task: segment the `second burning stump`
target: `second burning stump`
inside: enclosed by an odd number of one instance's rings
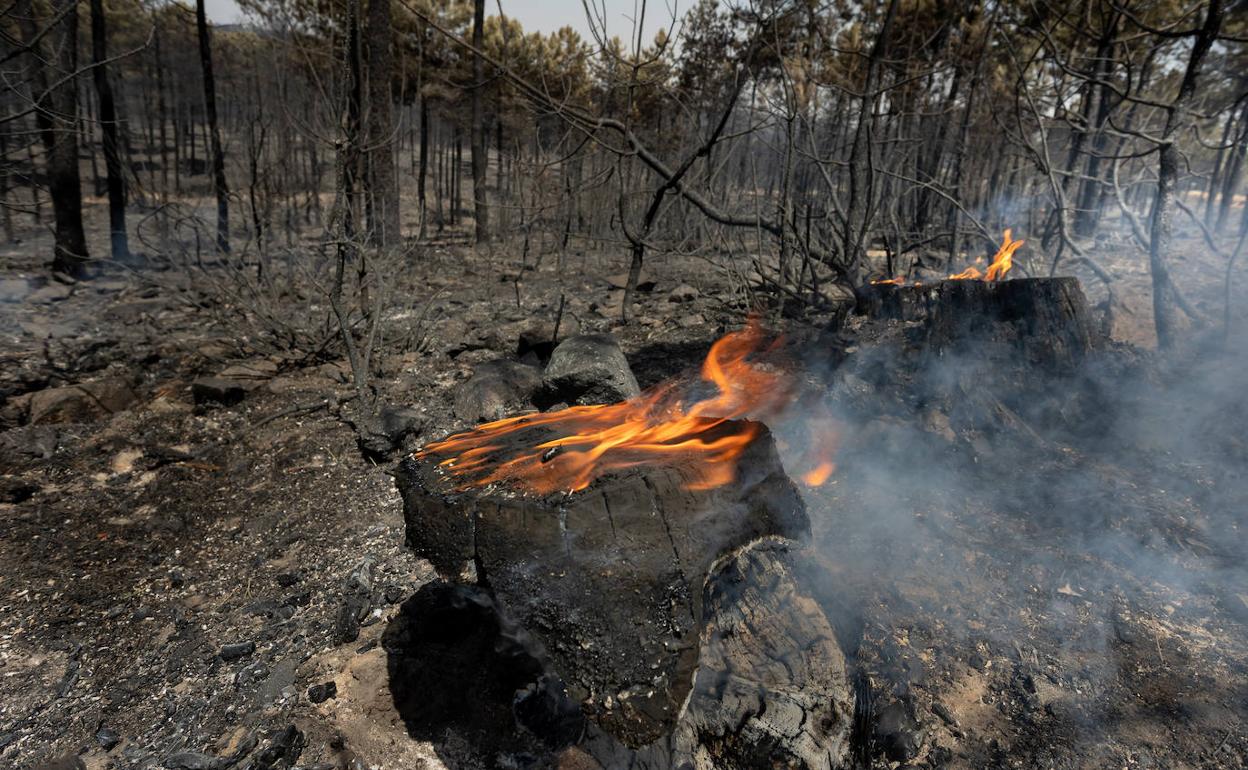
[[[801,498],[783,470],[768,430],[756,423],[733,419],[715,427],[717,435],[747,430],[753,438],[731,462],[732,481],[707,489],[702,454],[668,453],[660,461],[614,470],[575,494],[532,495],[500,483],[467,489],[430,458],[410,458],[401,464],[397,481],[404,500],[408,544],[446,576],[469,577],[489,588],[505,610],[540,641],[551,664],[588,717],[622,744],[636,749],[671,734],[691,690],[704,626],[704,589],[718,561],[767,536],[805,537],[810,527]]]

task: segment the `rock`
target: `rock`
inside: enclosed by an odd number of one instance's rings
[[[22,331],[32,339],[40,341],[49,339],[70,337],[74,335],[74,328],[68,324],[53,323],[44,319],[33,319],[29,321],[24,321],[19,324]]]
[[[66,755],[42,763],[31,766],[31,770],[86,770],[86,767],[82,760],[76,755]]]
[[[7,503],[16,504],[24,502],[34,496],[41,489],[37,484],[18,477],[10,476],[2,476],[0,480],[0,503]]]
[[[318,370],[320,374],[334,383],[343,384],[351,382],[352,376],[350,366],[345,362],[329,362],[320,366]]]
[[[64,387],[48,389],[32,394],[29,405],[29,421],[33,424],[44,424],[86,422],[126,410],[138,400],[137,395],[126,380],[120,377],[109,377]]]
[[[696,313],[681,317],[678,321],[678,325],[682,328],[691,328],[703,325],[707,322],[705,318],[701,313]]]
[[[222,764],[218,758],[198,752],[180,752],[166,758],[161,764],[168,770],[217,770]]]
[[[7,303],[18,302],[24,299],[29,292],[29,283],[24,279],[4,279],[0,281],[0,303]]]
[[[320,684],[314,685],[308,688],[307,694],[309,701],[315,704],[321,703],[328,699],[336,697],[337,691],[336,683],[331,681]]]
[[[219,651],[219,655],[222,660],[228,662],[237,661],[254,653],[256,646],[254,642],[249,641],[224,645]]]
[[[253,762],[253,770],[274,770],[278,768],[289,768],[293,766],[301,754],[306,742],[304,735],[293,725],[289,725],[271,739],[268,746],[263,749]]]
[[[130,284],[127,280],[102,280],[94,281],[90,286],[98,293],[104,294],[121,292],[129,288]]]
[[[379,461],[387,460],[391,453],[401,448],[406,438],[419,434],[424,426],[424,416],[413,408],[385,405],[375,414],[371,413],[360,416],[354,413],[351,422],[356,431],[360,450],[368,458]]]
[[[638,396],[640,389],[626,358],[613,338],[608,335],[582,335],[566,339],[556,348],[544,373],[536,399],[539,406],[548,406],[560,402],[583,404],[617,403]]]
[[[61,432],[52,426],[44,425],[42,426],[27,426],[0,432],[0,461],[7,455],[14,455],[49,460],[61,444]]]
[[[267,359],[258,359],[244,363],[228,366],[216,376],[220,378],[237,380],[245,382],[250,381],[261,381],[269,379],[278,373],[278,365]]]
[[[416,408],[386,405],[381,408],[379,416],[383,433],[397,446],[407,437],[417,435],[424,428],[424,417]]]
[[[241,689],[249,688],[260,683],[265,681],[270,675],[270,669],[263,661],[257,661],[245,666],[236,673],[233,680],[235,685]],[[260,702],[265,702],[262,698]]]
[[[73,287],[57,282],[52,282],[33,292],[27,296],[27,301],[34,304],[50,304],[67,299],[73,294]]]
[[[476,367],[472,376],[466,381],[457,386],[453,398],[453,412],[458,419],[474,424],[500,419],[510,413],[532,407],[532,398],[542,381],[540,371],[532,366],[513,361],[500,359],[484,363]]]
[[[523,328],[517,336],[516,355],[518,359],[524,359],[531,354],[540,362],[548,361],[557,343],[553,321],[532,323]],[[568,330],[565,326],[562,330],[567,337]]]
[[[248,389],[239,381],[214,377],[200,377],[193,381],[191,385],[192,396],[195,403],[200,404],[215,403],[224,406],[230,406],[238,404],[245,398]]]
[[[372,570],[375,560],[371,557],[366,557],[353,569],[344,582],[342,602],[334,626],[333,635],[335,644],[345,644],[358,639],[361,621],[367,617],[372,605]]]
[[[670,291],[667,298],[670,303],[686,303],[697,299],[700,295],[699,291],[695,288],[686,284],[682,284]]]
[[[120,743],[121,737],[119,733],[112,729],[107,727],[101,726],[97,731],[95,735],[95,739],[98,745],[102,747],[105,751],[110,751]]]

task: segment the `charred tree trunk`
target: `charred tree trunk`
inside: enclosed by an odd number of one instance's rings
[[[1242,180],[1243,168],[1246,154],[1248,154],[1248,100],[1241,111],[1240,128],[1236,133],[1237,139],[1229,149],[1222,173],[1220,200],[1214,231],[1220,234],[1225,227],[1237,191]]]
[[[471,93],[471,160],[473,183],[475,237],[478,244],[489,242],[489,215],[486,188],[487,166],[487,150],[482,99],[484,84],[484,62],[481,56],[474,54],[472,68],[473,81]],[[474,0],[474,10],[472,39],[473,47],[478,51],[483,49],[484,0]]]
[[[114,260],[127,261],[130,255],[126,227],[126,196],[125,181],[119,150],[117,111],[105,61],[107,57],[107,33],[103,0],[90,0],[92,42],[93,78],[99,102],[99,115],[103,140],[102,144],[106,168],[109,211],[111,254]]]
[[[1091,108],[1095,105],[1095,116],[1091,125],[1085,129],[1091,133],[1091,145],[1088,155],[1086,178],[1082,180],[1075,216],[1074,229],[1079,236],[1088,237],[1093,233],[1099,221],[1102,196],[1101,167],[1108,141],[1108,137],[1104,129],[1110,113],[1114,96],[1111,90],[1097,82],[1089,83],[1088,106],[1084,117],[1092,117],[1093,112]],[[1099,39],[1093,71],[1095,81],[1104,81],[1109,73],[1113,51],[1112,47],[1117,31],[1118,17],[1115,11]],[[1075,168],[1080,165],[1077,158]]]
[[[1186,119],[1185,113],[1193,99],[1204,59],[1220,33],[1224,15],[1223,0],[1210,0],[1203,25],[1197,33],[1177,96],[1166,108],[1166,122],[1160,138],[1157,189],[1151,219],[1149,262],[1153,286],[1154,321],[1159,348],[1171,348],[1176,344],[1177,310],[1176,290],[1170,271],[1170,249],[1172,234],[1172,213],[1181,151],[1175,144]]]
[[[51,90],[37,105],[46,127],[44,135],[48,153],[47,168],[55,221],[55,242],[52,270],[71,276],[82,276],[89,257],[82,221],[82,202],[77,124],[79,111],[76,73],[78,69],[78,16],[76,0],[55,0],[51,7],[52,15],[61,17],[48,37],[53,57],[43,57],[52,64]]]
[[[223,253],[230,252],[229,233],[229,194],[221,136],[218,122],[214,74],[209,26],[206,18],[204,0],[196,0],[196,21],[199,53],[204,93],[205,109],[211,146],[213,183],[217,204],[217,247]]]
[[[427,96],[420,95],[420,134],[418,181],[419,222],[419,236],[422,240],[427,237],[427,183],[429,159],[429,108]]]
[[[398,188],[394,157],[394,125],[391,89],[393,74],[393,42],[394,34],[389,0],[370,0],[368,8],[367,33],[368,44],[369,121],[370,127],[368,149],[369,175],[370,226],[374,242],[383,247],[396,243],[401,236]]]
[[[691,490],[700,476],[695,459],[680,456],[607,476],[575,495],[535,496],[518,491],[457,490],[431,458],[413,459],[401,463],[397,482],[404,501],[408,545],[447,576],[486,586],[503,611],[540,642],[574,704],[591,724],[582,733],[587,751],[605,766],[681,767],[698,746],[749,766],[749,756],[785,756],[801,760],[784,766],[835,767],[845,751],[849,709],[843,663],[830,628],[815,603],[796,597],[792,574],[773,545],[775,536],[805,537],[809,524],[799,495],[780,467],[771,438],[764,430],[737,461],[736,482],[710,490]],[[766,714],[747,703],[772,703]],[[811,720],[787,720],[804,711]]]
[[[875,180],[871,158],[875,121],[875,113],[878,100],[877,90],[882,66],[888,54],[888,44],[899,0],[890,0],[883,23],[868,58],[867,71],[862,87],[862,100],[848,162],[849,180],[842,245],[846,271],[852,284],[861,283],[867,268],[866,251],[869,239],[870,211]]]
[[[996,282],[973,280],[947,280],[928,285],[870,285],[859,289],[858,311],[867,316],[922,324],[925,346],[937,355],[982,353],[994,345],[1011,349],[1031,363],[1048,369],[1073,370],[1089,352],[1103,345],[1103,335],[1094,322],[1087,300],[1076,277],[1014,279]]]
[[[161,169],[162,196],[167,201],[169,197],[169,159],[167,137],[168,112],[166,102],[164,74],[165,65],[163,60],[158,25],[153,25],[153,53],[155,60],[157,113],[158,129],[159,153]]]

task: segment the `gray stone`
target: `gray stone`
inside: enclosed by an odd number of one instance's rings
[[[323,702],[328,699],[336,697],[337,691],[336,683],[332,680],[324,683],[311,686],[307,692],[309,701],[314,704],[318,704]]]
[[[686,303],[697,299],[700,295],[699,291],[695,288],[686,284],[681,284],[673,289],[668,295],[668,301],[674,303]]]
[[[139,398],[128,382],[121,377],[110,377],[84,383],[41,391],[30,396],[29,423],[36,424],[86,422],[126,410]]]
[[[245,397],[249,387],[237,380],[212,377],[200,377],[192,382],[191,387],[193,400],[196,404],[217,403],[227,407],[240,403]]]
[[[67,299],[72,295],[73,291],[72,287],[56,282],[52,282],[28,295],[27,299],[30,303],[37,304],[49,304]]]
[[[224,645],[219,652],[221,659],[228,662],[237,660],[250,655],[255,651],[256,647],[255,643],[250,640],[245,642],[235,643]]]
[[[85,765],[79,757],[74,755],[66,755],[32,766],[32,770],[86,770]]]
[[[535,367],[513,361],[501,359],[484,363],[476,367],[471,378],[457,386],[454,395],[453,410],[456,417],[467,422],[475,424],[500,419],[509,413],[532,407],[532,396],[541,383],[541,375]]]
[[[120,743],[121,737],[118,732],[110,728],[101,726],[94,736],[98,744],[106,751],[110,751]]]
[[[353,569],[344,582],[342,600],[333,630],[335,644],[344,644],[358,639],[362,620],[367,616],[372,607],[372,570],[376,560],[372,557],[366,557]]]
[[[580,404],[603,404],[624,401],[639,395],[640,389],[626,358],[613,338],[608,335],[582,335],[569,338],[556,347],[543,377],[537,400],[538,406],[547,406],[562,402]]]
[[[161,764],[168,770],[215,770],[221,766],[220,760],[216,757],[198,752],[188,752],[176,753],[165,759]]]
[[[23,279],[4,279],[0,281],[0,302],[17,302],[25,298],[29,291],[29,285],[27,281]]]

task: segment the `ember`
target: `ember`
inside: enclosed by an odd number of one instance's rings
[[[765,419],[779,414],[793,401],[794,383],[788,374],[753,359],[775,350],[780,340],[768,340],[757,322],[751,321],[745,329],[726,335],[713,345],[701,369],[701,380],[715,387],[717,394],[691,401],[683,382],[664,383],[631,400],[615,404],[576,406],[557,412],[517,416],[491,422],[427,445],[416,457],[433,460],[457,480],[459,490],[502,482],[535,494],[581,491],[606,472],[652,463],[658,457],[676,453],[694,457],[698,478],[688,488],[705,491],[734,481],[736,461],[761,430],[759,423],[739,420],[745,416]],[[802,480],[813,486],[824,484],[833,472],[834,432],[829,420],[820,421],[810,452],[800,460]]]

